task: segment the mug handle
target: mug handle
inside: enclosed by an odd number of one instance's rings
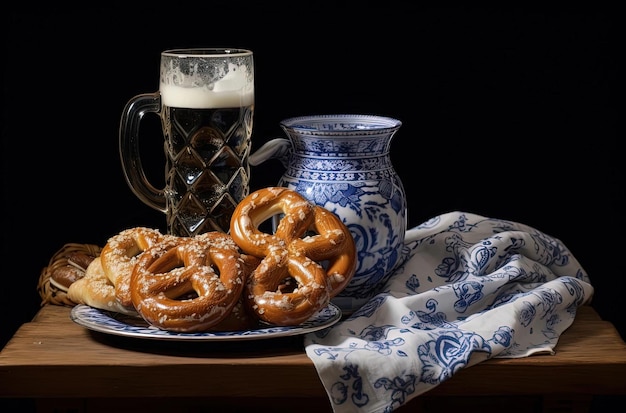
[[[141,120],[145,114],[152,113],[159,113],[161,106],[161,97],[159,92],[142,94],[135,96],[128,101],[122,114],[119,132],[119,149],[123,172],[127,183],[135,195],[143,202],[147,205],[159,211],[165,213],[167,208],[164,189],[155,188],[148,180],[143,169],[139,149],[139,132]]]
[[[250,165],[256,166],[270,159],[278,159],[286,169],[289,165],[289,161],[292,148],[291,141],[285,138],[274,138],[264,144],[256,151],[250,155],[249,160]]]

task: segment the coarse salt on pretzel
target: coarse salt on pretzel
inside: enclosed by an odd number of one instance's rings
[[[239,248],[229,235],[219,232],[208,232],[191,238],[175,237],[167,238],[147,249],[136,262],[131,278],[131,299],[136,310],[149,324],[161,329],[178,332],[198,332],[207,331],[216,326],[227,318],[240,300],[244,285],[252,266],[240,252]]]
[[[245,253],[261,258],[261,262],[251,273],[246,288],[246,301],[251,309],[262,320],[272,324],[284,326],[301,324],[329,303],[330,299],[340,292],[353,277],[356,267],[356,249],[354,240],[348,229],[337,216],[320,206],[315,205],[294,190],[282,187],[269,187],[252,192],[238,204],[231,220],[230,235]],[[273,234],[262,232],[258,227],[272,217],[281,217]],[[295,280],[296,286],[288,290],[282,287],[291,280]]]
[[[147,249],[151,246],[164,239],[165,235],[156,229],[141,227],[135,227],[124,230],[108,239],[100,254],[104,272],[107,277],[115,287],[115,295],[123,306],[132,306],[130,287],[130,279],[135,264],[139,256]]]

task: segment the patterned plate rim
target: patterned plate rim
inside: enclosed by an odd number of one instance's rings
[[[282,327],[278,326],[269,326],[257,329],[240,331],[190,333],[178,333],[158,329],[149,325],[143,320],[136,317],[99,309],[86,305],[80,304],[73,307],[70,313],[70,317],[72,321],[90,330],[106,334],[133,338],[157,340],[190,341],[225,341],[258,340],[306,334],[332,326],[341,319],[342,313],[339,307],[331,303],[305,322],[297,326]]]

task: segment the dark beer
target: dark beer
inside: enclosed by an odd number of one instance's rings
[[[231,216],[236,206],[249,193],[249,177],[250,173],[248,161],[254,105],[229,108],[195,109],[163,106],[161,114],[166,148],[166,194],[168,213],[168,228],[170,233],[190,236],[214,230],[228,232]]]

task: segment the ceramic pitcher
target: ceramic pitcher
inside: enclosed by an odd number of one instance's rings
[[[402,125],[401,121],[387,117],[368,115],[321,115],[297,117],[284,120],[279,124],[288,138],[272,138],[249,157],[250,164],[254,166],[272,158],[281,160],[285,170],[277,185],[295,190],[310,200],[334,213],[342,219],[353,235],[357,246],[358,262],[356,272],[351,282],[333,301],[343,310],[348,312],[359,307],[376,294],[392,274],[401,257],[407,223],[406,194],[402,183],[391,162],[390,153],[392,138]]]

